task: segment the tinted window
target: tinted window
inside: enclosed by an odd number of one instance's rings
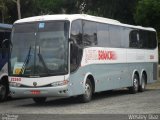
[[[77,20],[72,22],[71,31],[71,39],[73,39],[78,45],[82,45],[82,21],[81,20]]]
[[[139,30],[132,30],[130,33],[130,47],[132,48],[136,48],[151,49],[156,48],[157,44],[156,37],[156,33],[151,31]]]
[[[7,31],[0,31],[0,48],[4,47],[3,48],[8,48],[9,47],[9,44],[7,40],[9,40],[11,32],[7,32]],[[5,41],[5,39],[8,39]],[[6,42],[5,44],[4,42]],[[3,42],[3,45],[2,45]],[[7,43],[7,44],[6,44]]]
[[[139,30],[140,39],[139,42],[139,48],[148,48],[148,44],[147,46],[148,42],[148,38],[149,40],[148,36],[148,32],[147,31]]]
[[[70,71],[73,72],[78,68],[81,62],[82,54],[83,43],[82,40],[82,22],[81,20],[77,20],[72,22],[71,33],[71,39],[75,41],[72,45],[71,43],[70,50]]]
[[[148,45],[146,46],[149,46],[147,47],[151,49],[156,48],[157,44],[156,36],[156,32],[148,32],[148,40],[147,38],[148,42],[147,40]]]
[[[124,48],[128,48],[129,46],[129,34],[132,29],[124,27],[122,29],[122,35],[121,46]]]
[[[2,48],[2,43],[4,39],[4,36],[5,32],[1,31],[0,32],[0,48]]]
[[[103,47],[109,47],[110,45],[109,36],[108,25],[106,24],[97,23],[97,34],[98,42],[98,46]]]
[[[97,45],[97,32],[96,23],[94,22],[87,21],[83,21],[83,45],[86,46],[92,46]]]
[[[139,44],[139,34],[137,30],[132,30],[129,35],[130,38],[129,45],[131,48],[138,48],[139,47],[138,42]]]
[[[9,45],[9,41],[8,41],[10,37],[10,32],[5,30],[0,30],[0,54],[1,64],[5,64],[3,63],[6,62],[6,58],[8,58],[8,51]]]
[[[36,29],[37,27],[38,26],[32,23],[28,23],[26,27],[25,24],[16,24],[13,26],[17,26],[13,28],[14,32],[18,33],[22,33],[31,32],[29,33],[34,32],[38,29]],[[24,28],[26,29],[21,29]]]
[[[122,33],[122,28],[119,26],[109,25],[109,35],[111,47],[119,47],[117,48],[121,47]]]

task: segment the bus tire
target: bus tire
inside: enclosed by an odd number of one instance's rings
[[[38,98],[33,98],[33,101],[37,104],[41,104],[45,103],[46,99],[46,97],[36,97]]]
[[[7,88],[5,84],[0,83],[0,102],[4,101],[7,97]]]
[[[137,74],[134,74],[132,86],[130,87],[129,88],[130,93],[133,94],[137,93],[138,92],[139,84],[139,78]]]
[[[139,87],[139,92],[144,92],[146,87],[146,76],[143,74],[142,73],[141,84]]]
[[[80,98],[80,102],[85,103],[89,102],[90,100],[91,102],[93,91],[93,87],[91,82],[88,78],[85,84],[85,93],[84,94],[79,96]]]

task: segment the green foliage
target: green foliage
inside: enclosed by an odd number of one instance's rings
[[[87,13],[91,14],[105,17],[115,19],[120,21],[121,22],[132,24],[134,24],[133,14],[135,9],[136,1],[137,0],[86,0],[87,6]]]
[[[1,19],[3,24],[6,18],[7,19],[8,18],[7,14],[8,14],[7,1],[8,0],[0,0],[0,5]]]
[[[91,0],[21,0],[21,8],[22,18],[27,17],[40,15],[49,14],[62,14],[60,13],[74,14],[81,13],[81,7],[82,3],[85,3],[86,4],[83,10],[83,13],[88,14],[99,16],[101,16],[116,19],[122,22],[133,24],[134,24],[134,21],[133,16],[136,0]],[[16,4],[11,0],[0,0],[1,1],[3,1],[7,2],[5,5],[6,9],[7,7],[7,12],[5,12],[5,17],[4,21],[7,22],[14,22],[17,18],[17,11]],[[0,15],[0,20],[2,20],[2,18]],[[2,5],[0,1],[0,7]]]
[[[62,6],[64,0],[36,0],[37,9],[39,9],[39,12],[42,14],[52,14],[59,13],[61,8],[60,6]]]
[[[160,0],[140,0],[137,5],[135,16],[135,22],[140,25],[153,27],[158,31],[160,31],[160,24],[159,20],[160,18]]]
[[[160,31],[160,22],[158,21],[160,17],[160,0],[21,0],[21,8],[22,18],[33,16],[48,14],[60,14],[64,13],[69,14],[74,14],[81,13],[81,7],[82,3],[86,4],[83,10],[83,13],[97,16],[101,16],[118,20],[121,22],[131,24],[137,24],[145,26],[151,26],[155,28],[159,31]],[[13,23],[16,19],[17,21],[17,11],[16,4],[11,0],[0,0],[0,22],[2,22],[2,18],[5,23]],[[136,9],[136,14],[135,12]]]

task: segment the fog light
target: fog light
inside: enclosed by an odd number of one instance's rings
[[[12,82],[9,83],[11,87],[20,87],[22,85],[20,83]]]

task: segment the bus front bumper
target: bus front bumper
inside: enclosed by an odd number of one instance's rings
[[[67,84],[66,86],[50,87],[45,87],[45,88],[43,87],[31,88],[15,87],[10,87],[10,93],[13,98],[21,98],[36,97],[67,97],[71,96],[70,91],[68,88]]]

